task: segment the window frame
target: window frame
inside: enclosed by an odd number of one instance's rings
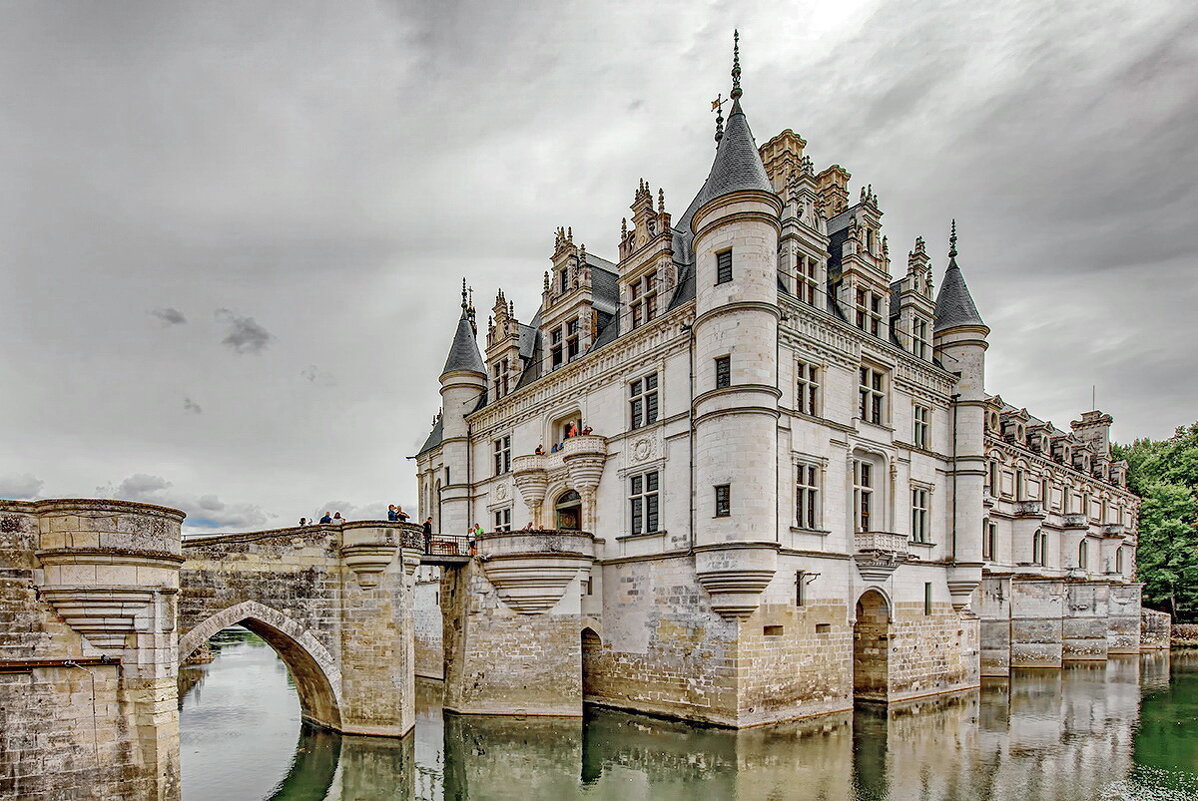
[[[494,471],[493,476],[497,477],[510,472],[511,468],[511,434],[506,434],[492,441],[493,451],[493,467]]]
[[[930,520],[931,492],[928,488],[914,485],[911,489],[911,541],[920,544],[931,544],[929,528]]]
[[[913,407],[913,445],[923,450],[930,450],[931,408],[917,403]]]
[[[714,485],[714,512],[713,517],[720,518],[731,517],[731,498],[730,483]]]
[[[715,368],[715,389],[720,389],[732,386],[731,377],[731,354],[726,354],[714,358]]]
[[[796,388],[795,407],[797,412],[813,416],[819,416],[820,384],[820,377],[821,367],[809,361],[798,358],[795,362],[795,384]]]
[[[853,463],[853,515],[854,531],[859,534],[873,530],[868,526],[874,522],[873,505],[873,497],[876,490],[874,486],[874,463],[868,459],[854,458]]]
[[[821,487],[822,470],[820,465],[801,461],[796,463],[795,488],[795,528],[809,530],[819,530],[822,524]]]
[[[869,364],[861,364],[858,369],[858,418],[864,422],[881,426],[885,425],[887,408],[886,399],[887,391],[886,372]]]
[[[661,531],[660,521],[661,499],[661,472],[659,467],[628,475],[628,510],[629,536],[656,534]]]
[[[511,517],[512,507],[508,506],[499,509],[495,509],[493,517],[494,521],[494,526],[493,531],[498,532],[511,532]]]
[[[629,392],[629,429],[634,430],[654,424],[659,421],[660,411],[660,380],[658,370],[639,377],[628,382]],[[652,387],[647,386],[652,381]]]
[[[733,249],[730,248],[714,254],[716,258],[716,277],[715,286],[733,281]]]

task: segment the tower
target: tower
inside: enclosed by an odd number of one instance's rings
[[[486,369],[477,345],[473,308],[468,300],[466,285],[463,279],[461,313],[444,367],[440,376],[442,403],[442,446],[443,471],[440,501],[440,528],[442,532],[464,533],[471,522],[470,518],[469,432],[465,418],[476,406],[480,397],[486,390]]]
[[[949,261],[936,303],[933,340],[935,353],[946,369],[958,375],[953,414],[953,468],[950,474],[952,496],[950,500],[953,568],[949,572],[949,586],[954,606],[963,610],[981,579],[982,556],[981,545],[984,510],[983,499],[987,468],[984,443],[987,403],[984,386],[985,360],[989,330],[981,318],[957,262],[957,234],[954,220],[950,237]]]
[[[732,108],[708,178],[691,206],[696,293],[692,417],[694,424],[695,501],[694,522],[695,564],[699,582],[710,595],[713,608],[723,616],[746,617],[758,606],[759,596],[775,573],[777,556],[778,460],[763,456],[776,448],[779,392],[777,385],[778,307],[778,242],[782,204],[770,183],[742,108],[738,46],[734,54]]]

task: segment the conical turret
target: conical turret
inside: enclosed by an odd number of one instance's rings
[[[956,262],[957,250],[957,237],[954,219],[950,239],[949,262],[936,302],[934,331],[938,333],[946,330],[963,326],[986,327],[970,293],[962,272]]]
[[[462,301],[462,310],[451,346],[441,375],[462,371],[475,372],[485,375],[485,366],[477,345],[475,328],[472,319],[472,310],[468,301],[467,290],[463,280]]]

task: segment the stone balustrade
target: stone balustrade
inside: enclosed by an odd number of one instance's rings
[[[512,461],[513,477],[525,503],[532,513],[534,525],[542,525],[541,513],[551,476],[564,474],[568,484],[577,491],[587,502],[585,506],[589,518],[594,506],[594,494],[598,487],[607,458],[607,437],[591,434],[572,437],[564,441],[561,448],[555,452],[517,456]]]
[[[908,554],[909,541],[905,535],[891,532],[867,531],[869,532],[856,532],[854,536],[854,544],[857,552],[872,552],[893,553],[905,556]]]
[[[477,539],[477,552],[487,579],[494,585],[501,599],[518,614],[535,615],[549,611],[561,600],[569,584],[594,561],[594,538],[589,532],[554,530],[531,530],[514,532],[496,532],[484,534]]]
[[[1119,522],[1114,524],[1105,524],[1102,528],[1102,532],[1104,536],[1114,538],[1121,538],[1126,534],[1125,526]]]
[[[1065,528],[1084,528],[1088,527],[1088,521],[1086,515],[1078,513],[1080,514],[1067,514],[1063,515]]]

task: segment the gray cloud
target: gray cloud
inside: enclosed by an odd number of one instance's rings
[[[160,320],[163,324],[168,326],[185,324],[187,320],[184,314],[178,310],[172,307],[165,307],[152,310],[149,313]]]
[[[1178,0],[1057,4],[1050,15],[1034,0],[965,4],[948,0],[855,0],[805,9],[800,24],[780,25],[776,2],[618,4],[618,14],[583,4],[493,2],[348,4],[266,1],[252,4],[11,4],[0,27],[0,175],[0,230],[22,232],[0,240],[7,293],[23,299],[0,318],[1,378],[21,391],[0,393],[0,419],[29,421],[6,431],[0,473],[35,473],[46,496],[78,495],[117,476],[169,476],[176,486],[138,491],[183,502],[199,520],[203,497],[244,499],[243,511],[214,510],[223,527],[263,519],[297,520],[317,497],[339,497],[345,514],[385,511],[384,497],[415,510],[415,477],[399,456],[414,454],[439,403],[436,380],[457,318],[457,283],[464,272],[485,299],[501,284],[524,322],[535,312],[555,226],[568,225],[596,254],[614,258],[620,221],[641,176],[664,188],[668,210],[678,216],[705,178],[714,149],[710,99],[729,88],[730,29],[741,26],[746,109],[759,143],[787,126],[804,135],[817,168],[838,162],[879,193],[896,272],[916,235],[925,235],[940,274],[949,218],[960,221],[962,265],[991,334],[989,389],[1062,426],[1079,415],[1093,383],[1119,437],[1164,436],[1193,418],[1197,227],[1193,225],[1198,123],[1198,7]],[[152,313],[173,335],[145,337],[145,313],[180,309],[239,309],[182,325]],[[205,397],[204,412],[178,425],[180,397]]]
[[[243,317],[235,314],[227,309],[221,309],[215,314],[227,325],[227,334],[221,342],[240,354],[253,353],[259,353],[267,347],[274,338],[272,334],[260,325],[251,317]]]
[[[190,397],[185,397],[183,403],[183,407],[185,411],[194,414],[202,414],[203,410],[201,406]]]
[[[13,474],[0,475],[0,498],[23,500],[37,498],[45,482],[28,473]]]
[[[139,473],[127,477],[116,485],[107,485],[95,488],[97,496],[137,502],[156,504],[178,509],[188,514],[184,524],[185,533],[199,533],[209,529],[222,528],[233,530],[265,526],[270,517],[258,505],[242,503],[232,504],[221,501],[214,493],[194,496],[175,490],[173,484],[161,476]]]

